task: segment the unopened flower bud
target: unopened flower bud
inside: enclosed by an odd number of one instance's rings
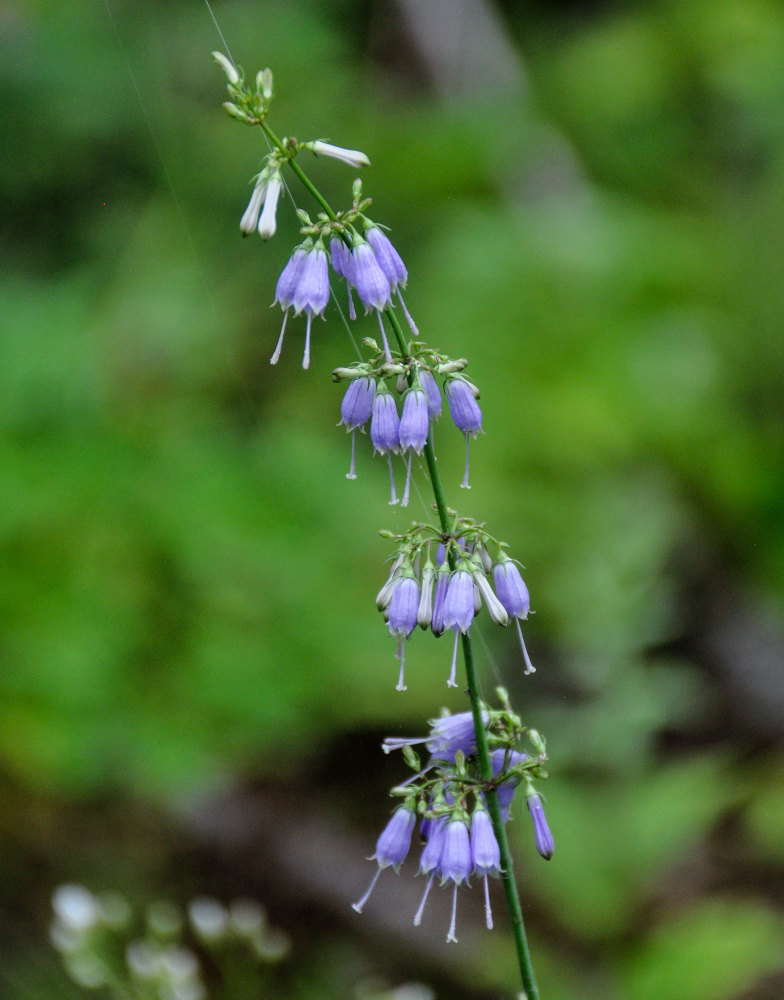
[[[212,55],[213,60],[222,68],[230,84],[235,85],[240,81],[239,73],[229,59],[222,52],[214,51]]]
[[[248,115],[232,102],[228,101],[222,103],[222,105],[225,111],[232,117],[241,121],[248,122],[249,120]]]
[[[312,150],[315,154],[334,158],[351,166],[357,168],[370,165],[369,158],[363,153],[357,150],[347,149],[319,140],[303,144],[308,148]]]

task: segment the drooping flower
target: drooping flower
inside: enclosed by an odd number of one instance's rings
[[[440,636],[444,632],[446,627],[444,623],[444,604],[450,580],[451,572],[447,563],[443,561],[438,567],[436,574],[435,592],[433,602],[433,610],[430,624],[431,630],[435,636]]]
[[[365,236],[375,252],[379,264],[389,282],[391,292],[397,295],[410,328],[416,338],[420,334],[407,308],[400,289],[405,288],[408,276],[406,267],[397,251],[382,229],[376,225],[372,225],[365,231]]]
[[[392,363],[392,357],[382,317],[382,311],[391,304],[391,290],[389,281],[378,261],[371,245],[359,235],[354,232],[349,264],[345,267],[347,279],[354,285],[367,313],[374,309],[377,313],[385,358],[388,363]]]
[[[468,879],[472,868],[472,860],[469,834],[464,815],[458,811],[449,817],[438,817],[430,823],[428,830],[428,840],[423,850],[420,862],[420,873],[429,875],[421,903],[413,922],[417,927],[421,922],[425,905],[434,877],[439,877],[443,886],[446,882],[453,882],[453,900],[451,921],[446,942],[458,942],[455,935],[457,891],[458,886]]]
[[[356,237],[351,252],[351,279],[367,312],[373,309],[380,311],[386,308],[390,302],[390,286],[389,281],[382,269],[370,244],[360,237]]]
[[[481,411],[477,403],[474,391],[470,384],[463,378],[454,377],[448,379],[445,385],[445,390],[452,419],[459,430],[465,435],[466,443],[466,460],[463,480],[460,484],[462,488],[470,489],[469,478],[469,436],[475,437],[482,428],[482,416]]]
[[[444,603],[443,618],[445,628],[458,627],[463,634],[467,633],[473,620],[475,612],[473,578],[471,573],[467,568],[460,566],[451,576]]]
[[[473,566],[472,574],[474,582],[478,588],[488,610],[489,615],[495,623],[504,626],[508,624],[509,619],[507,611],[502,603],[492,590],[481,565]]]
[[[437,419],[440,415],[442,408],[442,400],[440,391],[434,375],[430,371],[423,369],[419,374],[421,385],[424,388],[428,398],[428,413],[431,420]]]
[[[270,238],[276,233],[276,214],[279,198],[282,188],[282,181],[279,171],[275,171],[271,176],[266,187],[263,208],[258,224],[259,235],[265,240]]]
[[[305,311],[307,317],[306,336],[302,367],[308,369],[310,361],[310,341],[312,317],[323,314],[329,299],[329,285],[326,253],[321,244],[311,247],[303,245],[296,249],[280,276],[276,288],[275,303],[279,303],[284,311],[284,318],[278,342],[269,363],[276,364],[280,358],[289,310],[293,305],[296,316]]]
[[[471,854],[474,873],[483,878],[484,884],[486,925],[489,930],[493,928],[492,914],[489,896],[488,875],[497,875],[500,871],[500,850],[488,812],[483,806],[478,805],[473,813],[471,821]]]
[[[383,382],[380,382],[372,406],[372,413],[370,435],[375,450],[382,455],[391,452],[398,452],[400,448],[399,428],[400,424],[395,398],[387,389]]]
[[[432,599],[435,576],[435,567],[428,552],[426,561],[422,569],[421,576],[420,599],[417,614],[417,622],[421,628],[426,629],[431,622],[432,618]]]
[[[411,449],[418,454],[422,453],[427,440],[429,422],[427,396],[425,391],[419,384],[415,384],[404,393],[403,400],[403,409],[400,422],[399,437],[401,447],[405,450]]]
[[[499,600],[510,616],[514,618],[525,666],[526,676],[536,671],[532,663],[525,644],[519,619],[527,619],[530,607],[530,599],[528,590],[515,563],[501,549],[498,559],[493,568],[493,575],[496,592]]]
[[[333,270],[346,281],[348,291],[349,311],[349,317],[352,321],[357,319],[352,293],[353,281],[353,264],[349,248],[343,239],[338,236],[333,236],[330,242],[331,258]]]
[[[399,432],[401,449],[408,452],[405,486],[401,506],[407,506],[409,498],[413,453],[421,454],[427,442],[429,423],[426,392],[416,381],[403,395],[403,407]]]
[[[527,619],[530,608],[530,599],[529,592],[516,565],[502,550],[493,568],[493,574],[496,592],[499,600],[510,616],[522,619]]]
[[[473,714],[468,711],[439,717],[430,721],[431,731],[426,743],[427,748],[431,754],[431,759],[454,764],[456,752],[461,751],[467,758],[476,752],[476,739]],[[482,718],[485,728],[489,724],[490,718],[487,712],[483,711]]]
[[[341,418],[340,422],[352,436],[350,469],[347,478],[356,480],[356,459],[355,436],[356,429],[365,425],[372,415],[372,406],[376,390],[376,381],[371,377],[366,375],[357,377],[350,382],[341,404]]]
[[[417,626],[417,616],[419,601],[419,584],[410,569],[398,577],[394,586],[387,612],[388,616],[388,625],[390,633],[398,636],[398,646],[396,655],[400,661],[400,672],[396,689],[401,692],[406,690],[404,674],[405,654],[405,641]]]
[[[415,813],[407,806],[401,806],[393,814],[377,841],[375,853],[371,856],[371,860],[378,860],[378,869],[374,875],[367,891],[359,901],[353,904],[353,909],[360,914],[364,906],[371,894],[382,870],[387,867],[392,866],[397,872],[408,853],[416,818]]]
[[[513,768],[527,759],[527,754],[509,749],[498,748],[490,752],[491,763],[494,776],[496,777],[503,771]],[[504,821],[506,821],[511,804],[521,779],[518,775],[513,775],[509,778],[501,782],[496,788],[498,800]]]
[[[254,232],[258,226],[259,218],[267,189],[268,179],[268,171],[264,170],[258,176],[247,207],[240,221],[240,229],[244,237]]]
[[[391,459],[391,453],[400,451],[399,426],[399,420],[395,398],[381,381],[373,402],[370,433],[374,448],[378,453],[387,455],[390,478],[390,505],[398,504],[398,500],[395,489],[394,476]]]
[[[540,796],[530,789],[525,800],[533,822],[536,846],[539,853],[543,858],[548,860],[553,856],[555,848],[554,839],[548,825]]]
[[[372,247],[379,265],[384,273],[393,292],[397,290],[398,285],[405,287],[407,280],[407,270],[400,256],[389,239],[380,227],[373,225],[365,231],[365,237]]]

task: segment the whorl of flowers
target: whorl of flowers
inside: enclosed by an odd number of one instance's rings
[[[478,766],[474,717],[470,711],[431,720],[429,736],[410,738],[387,738],[382,746],[386,753],[400,749],[414,775],[390,791],[392,795],[402,800],[380,835],[372,859],[379,865],[366,892],[353,908],[361,913],[384,869],[391,866],[397,872],[408,855],[417,819],[422,843],[418,872],[427,878],[420,907],[413,918],[416,925],[421,923],[428,895],[435,879],[453,887],[452,917],[446,941],[456,942],[457,888],[475,876],[484,882],[485,918],[488,930],[493,926],[487,877],[501,874],[500,851],[487,808],[486,794],[492,787],[503,801],[504,823],[510,818],[516,790],[523,783],[526,801],[534,823],[534,840],[540,855],[549,860],[555,848],[545,817],[540,796],[534,791],[533,778],[547,776],[544,767],[547,757],[543,738],[534,731],[527,732],[530,753],[515,749],[527,730],[511,710],[505,690],[497,690],[504,707],[500,710],[482,709],[482,721],[492,753],[493,777],[489,783],[483,780]],[[413,747],[423,745],[429,757],[423,762]]]

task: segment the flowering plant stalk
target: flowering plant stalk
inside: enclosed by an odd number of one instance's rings
[[[438,523],[416,523],[403,534],[381,533],[396,544],[388,579],[377,595],[377,605],[397,641],[398,691],[405,691],[405,645],[417,627],[453,636],[452,666],[447,685],[457,687],[457,650],[461,646],[470,711],[433,719],[428,737],[385,740],[384,751],[401,748],[414,774],[390,793],[400,800],[376,845],[377,870],[366,893],[353,907],[361,912],[385,867],[398,868],[407,855],[416,823],[425,842],[418,871],[428,878],[422,902],[413,922],[420,923],[433,879],[453,885],[452,919],[446,941],[456,941],[457,889],[473,874],[484,880],[487,927],[493,927],[486,876],[501,877],[523,985],[528,1000],[539,1000],[505,826],[517,788],[523,786],[539,854],[550,859],[555,847],[533,779],[547,778],[545,740],[534,730],[528,730],[511,708],[506,691],[499,689],[500,710],[482,703],[471,633],[472,621],[483,605],[494,622],[505,627],[513,620],[518,633],[526,675],[534,672],[519,624],[529,613],[529,594],[515,561],[481,523],[460,515],[447,505],[432,440],[432,425],[442,411],[442,390],[453,422],[466,441],[466,462],[461,487],[469,489],[468,441],[483,429],[478,390],[464,373],[468,361],[448,357],[424,343],[401,295],[409,274],[383,227],[368,217],[371,201],[363,196],[361,180],[354,180],[350,208],[335,212],[295,159],[303,150],[360,168],[370,163],[363,153],[319,140],[280,139],[267,122],[274,87],[270,69],[262,70],[249,85],[241,71],[221,53],[212,53],[228,80],[229,100],[223,106],[234,119],[262,128],[269,148],[239,227],[245,236],[256,230],[265,240],[274,235],[284,167],[290,168],[319,206],[317,218],[298,208],[302,239],[277,282],[275,300],[284,312],[280,336],[270,361],[274,365],[280,357],[290,311],[307,316],[302,367],[310,366],[312,320],[323,315],[331,295],[329,268],[347,283],[349,319],[356,319],[355,294],[367,313],[375,313],[380,339],[364,338],[368,358],[333,371],[333,381],[347,383],[339,421],[353,437],[348,479],[356,479],[356,432],[369,424],[373,449],[388,460],[391,504],[408,505],[414,453],[425,457]],[[392,455],[405,455],[406,478],[402,499],[397,496]],[[424,766],[413,747],[422,742],[430,754]],[[517,749],[526,735],[528,750]],[[409,330],[400,322],[398,305]]]

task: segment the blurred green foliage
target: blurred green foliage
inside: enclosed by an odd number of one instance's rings
[[[366,189],[410,268],[407,302],[431,344],[467,358],[482,395],[486,435],[472,445],[472,493],[458,496],[462,441],[444,417],[435,437],[449,500],[499,534],[525,564],[536,611],[525,632],[539,672],[522,683],[512,635],[482,625],[486,687],[507,683],[527,720],[548,735],[553,777],[546,793],[558,850],[549,867],[536,862],[523,820],[513,825],[543,996],[766,1000],[781,994],[784,751],[780,718],[784,566],[783,385],[784,215],[784,12],[760,0],[655,0],[582,13],[545,3],[503,6],[505,40],[527,68],[527,86],[511,94],[483,89],[443,102],[410,69],[414,44],[374,3],[217,3],[214,8],[237,63],[276,72],[276,130],[367,150]],[[407,696],[395,698],[393,646],[373,605],[389,549],[375,532],[425,515],[427,484],[408,512],[386,507],[385,466],[360,447],[358,482],[345,482],[350,442],[337,424],[340,392],[327,373],[356,357],[335,305],[316,327],[312,370],[300,371],[301,324],[291,322],[281,365],[268,367],[281,316],[268,305],[297,233],[292,213],[280,212],[280,234],[268,245],[239,239],[237,225],[263,152],[258,136],[222,116],[223,81],[208,55],[220,42],[205,6],[10,2],[0,20],[2,90],[0,340],[0,772],[13,790],[0,834],[0,856],[17,857],[20,817],[109,796],[150,811],[248,778],[306,787],[320,754],[360,731],[417,732],[442,703],[459,711],[463,696],[446,693],[449,651],[427,634],[409,644]],[[362,803],[370,844],[386,803],[363,800],[362,760],[346,763],[345,810]],[[483,957],[469,954],[478,995],[510,965],[501,930]],[[16,963],[2,989],[13,1000],[51,996],[52,981]],[[350,198],[350,170],[322,159],[308,169],[336,206]],[[45,895],[30,851],[30,921],[43,941]],[[49,845],[53,885],[74,867],[39,830],[36,843]],[[77,861],[80,872],[102,871],[100,834]]]

